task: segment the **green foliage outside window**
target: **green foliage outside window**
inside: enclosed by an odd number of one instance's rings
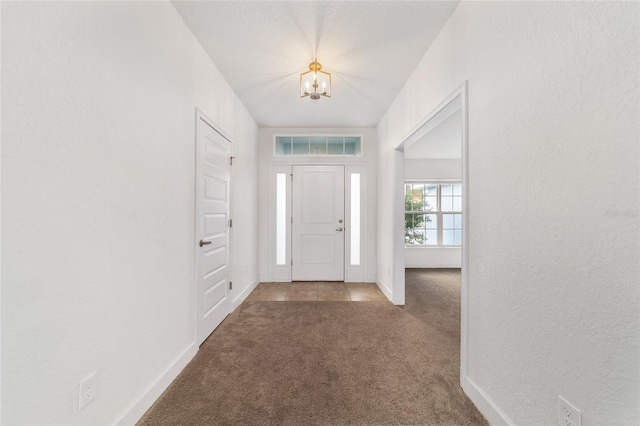
[[[405,213],[405,244],[424,244],[427,239],[423,232],[424,224],[432,222],[432,219],[428,216],[424,214],[419,214]],[[418,211],[430,211],[431,207],[427,201],[423,202],[421,197],[418,199],[414,199],[412,192],[410,190],[405,192],[405,212]]]

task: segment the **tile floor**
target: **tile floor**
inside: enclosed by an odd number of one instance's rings
[[[354,283],[332,282],[299,282],[285,283],[265,282],[259,284],[253,292],[248,296],[247,300],[256,301],[389,301],[380,290],[375,283]]]

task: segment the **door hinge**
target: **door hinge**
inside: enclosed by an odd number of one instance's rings
[[[290,174],[291,180],[293,180],[293,174]]]
[[[233,284],[230,280],[229,285],[229,289],[233,289]]]
[[[233,165],[233,161],[236,157],[235,156],[231,156],[230,159],[230,163],[231,167]]]
[[[232,219],[229,219],[229,226],[231,229],[232,225]]]

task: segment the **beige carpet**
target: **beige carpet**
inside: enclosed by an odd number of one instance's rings
[[[488,424],[459,387],[459,326],[460,270],[407,270],[407,303],[405,307],[397,307],[388,302],[299,302],[245,301],[205,342],[194,359],[140,421],[140,425],[410,425]]]

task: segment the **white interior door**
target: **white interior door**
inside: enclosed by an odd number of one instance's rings
[[[197,123],[197,247],[196,264],[197,286],[197,331],[198,345],[203,342],[230,312],[229,293],[229,239],[230,171],[231,142],[215,130],[200,114]]]
[[[292,280],[297,281],[344,281],[344,237],[345,233],[344,210],[344,166],[293,166],[292,253]]]

